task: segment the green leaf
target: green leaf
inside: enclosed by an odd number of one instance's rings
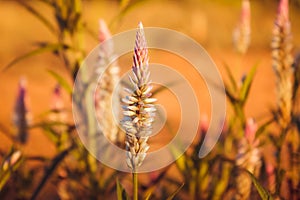
[[[58,51],[62,49],[67,48],[67,46],[62,44],[45,44],[45,45],[40,47],[40,48],[33,50],[18,57],[14,59],[7,65],[6,65],[2,71],[5,71],[14,65],[18,63],[23,60],[36,55],[46,52],[53,52]]]
[[[149,200],[152,195],[155,188],[156,187],[151,187],[144,193],[146,193],[145,196],[144,200]]]
[[[74,147],[72,146],[68,148],[61,152],[56,156],[54,158],[51,163],[49,167],[47,167],[43,177],[42,178],[37,187],[32,195],[30,199],[32,200],[36,199],[38,195],[42,189],[45,185],[46,183],[54,172],[57,167],[64,159]]]
[[[120,200],[130,200],[129,196],[128,195],[125,190],[121,184],[118,179],[116,179],[117,187],[117,199]]]
[[[53,76],[60,85],[70,94],[72,94],[72,88],[66,80],[66,78],[65,80],[62,76],[51,70],[47,70],[49,74]]]
[[[267,128],[267,127],[273,123],[275,119],[272,117],[272,118],[260,126],[256,132],[255,138],[258,138],[263,132],[264,134],[264,132]]]
[[[177,159],[176,160],[176,165],[181,172],[185,172],[186,170],[186,159],[188,159],[188,157],[184,154],[182,155]],[[176,158],[179,156],[177,155],[181,153],[182,152],[175,147],[171,145],[170,147],[171,147],[170,149],[171,153],[175,159]]]
[[[261,185],[253,174],[247,170],[246,171],[249,175],[253,183],[259,194],[262,199],[263,200],[273,200],[273,198],[269,192]]]
[[[254,76],[256,72],[257,64],[250,70],[250,71],[248,75],[246,77],[241,88],[240,93],[240,99],[243,104],[246,102],[248,96],[252,83]]]
[[[225,63],[224,65],[225,67],[226,72],[229,78],[231,85],[231,87],[234,88],[232,89],[236,91],[238,88],[237,84],[231,71],[229,66]]]
[[[227,97],[230,101],[233,105],[234,104],[238,102],[239,100],[235,97],[234,93],[226,83],[224,84],[225,86],[225,93]]]
[[[118,22],[122,20],[122,19],[129,11],[143,3],[147,1],[150,1],[148,0],[142,0],[138,1],[132,1],[132,3],[125,4],[127,5],[119,11],[121,12],[117,12],[119,13],[114,17],[109,25],[110,30],[114,29],[111,27],[115,27],[117,21]]]
[[[172,200],[183,187],[184,185],[184,183],[182,183],[182,185],[173,192],[167,199],[168,200]]]
[[[22,6],[34,16],[44,24],[51,32],[55,34],[55,29],[54,27],[47,18],[46,18],[39,12],[31,6],[26,3],[24,2],[26,1],[18,0],[20,1],[16,1]]]
[[[0,166],[0,192],[7,182],[12,174],[14,172],[18,169],[23,162],[24,160],[22,155],[20,151],[19,152],[12,147],[9,152],[4,158]],[[20,156],[16,157],[14,157],[18,154]]]

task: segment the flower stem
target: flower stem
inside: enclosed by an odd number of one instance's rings
[[[138,200],[138,174],[134,172],[132,173],[133,177],[133,200]]]

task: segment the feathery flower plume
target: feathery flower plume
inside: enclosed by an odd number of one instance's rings
[[[153,86],[151,85],[149,68],[148,63],[149,60],[148,55],[148,51],[145,37],[142,23],[139,23],[138,31],[137,31],[133,57],[132,76],[128,76],[133,86],[133,90],[126,88],[125,90],[130,94],[121,100],[126,104],[123,106],[124,112],[123,110],[124,117],[122,121],[122,124],[126,132],[126,140],[125,142],[127,151],[127,160],[126,160],[128,167],[132,169],[133,173],[141,165],[144,159],[149,148],[147,141],[149,137],[152,132],[152,124],[154,120],[155,112],[155,106],[151,103],[153,103],[157,100],[153,98],[150,98],[152,94],[151,91]]]
[[[291,119],[292,99],[293,91],[292,87],[292,83],[293,69],[292,71],[293,58],[291,52],[292,48],[291,37],[291,30],[290,26],[289,15],[288,0],[281,0],[278,9],[277,19],[276,19],[273,32],[272,49],[273,68],[277,79],[277,93],[278,91],[277,99],[277,103],[279,111],[279,122],[281,126],[285,129],[289,124]]]
[[[119,80],[119,66],[115,63],[111,64],[106,70],[107,65],[113,60],[113,45],[111,40],[108,40],[112,37],[104,20],[100,19],[99,22],[99,40],[101,43],[104,42],[100,48],[99,55],[99,60],[97,66],[97,72],[103,75],[102,76],[101,80],[98,84],[95,94],[95,103],[96,113],[101,132],[110,140],[113,142],[118,142],[122,140],[119,133],[119,129],[114,119],[114,114],[118,114],[118,110],[113,108],[112,101],[115,102],[115,105],[119,105],[119,100],[117,96],[114,97],[113,93],[117,84]]]
[[[240,19],[237,26],[236,27],[233,32],[233,41],[234,45],[238,52],[243,53],[245,53],[247,50],[250,44],[251,32],[251,16],[250,1],[248,0],[243,0],[242,2],[242,6]]]
[[[257,125],[254,120],[251,118],[247,120],[245,130],[245,138],[242,138],[238,147],[238,153],[236,159],[236,165],[242,168],[247,170],[256,176],[256,177],[259,176],[259,172],[262,164],[261,161],[261,153],[258,147],[259,141],[255,140],[255,136],[257,129]],[[235,197],[235,199],[249,199],[251,191],[252,183],[251,179],[248,174],[244,173],[245,172],[240,172],[237,177],[236,179],[237,187],[237,193]]]
[[[14,108],[13,119],[13,123],[17,129],[18,133],[17,134],[18,140],[23,144],[27,143],[28,131],[28,125],[30,124],[31,118],[31,113],[29,112],[28,105],[28,98],[26,92],[27,92],[26,87],[26,82],[25,78],[21,78],[19,82],[19,85],[18,92]]]

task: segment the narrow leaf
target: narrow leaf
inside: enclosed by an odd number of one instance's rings
[[[117,199],[120,200],[130,200],[129,196],[128,195],[125,190],[121,184],[118,179],[116,179],[117,187]]]
[[[35,200],[42,189],[53,173],[58,165],[60,164],[73,148],[72,146],[67,149],[59,153],[52,161],[50,165],[45,172],[45,173],[38,185],[30,199],[33,200]]]
[[[63,77],[57,73],[51,70],[48,70],[48,73],[53,76],[60,85],[70,94],[72,94],[72,88],[68,82]]]
[[[261,185],[253,174],[247,170],[246,171],[249,175],[250,176],[253,183],[259,194],[262,199],[263,200],[273,200],[273,198],[269,192]]]
[[[23,60],[36,55],[46,52],[54,52],[67,47],[65,46],[67,45],[59,44],[48,44],[46,45],[41,47],[37,49],[33,50],[18,57],[14,59],[7,65],[6,65],[2,71],[5,71],[14,65]]]
[[[231,71],[229,66],[225,63],[224,65],[225,67],[226,72],[229,78],[231,85],[231,87],[235,90],[237,90],[238,89],[237,84]]]
[[[145,192],[145,196],[144,200],[149,200],[152,195],[155,188],[153,185],[152,187],[151,187]]]
[[[182,185],[177,189],[175,189],[177,190],[173,192],[167,199],[168,200],[172,200],[183,187],[184,185],[184,183],[182,183]]]
[[[243,105],[246,101],[251,87],[254,76],[256,72],[257,65],[255,65],[250,71],[248,75],[246,77],[243,83],[242,87],[240,91],[240,99],[243,103]]]
[[[55,33],[55,29],[54,27],[47,18],[46,18],[39,12],[31,6],[26,3],[24,2],[26,1],[16,1],[22,6],[34,16],[39,20],[53,33]]]
[[[274,118],[273,117],[266,122],[260,126],[256,132],[255,138],[258,138],[263,132],[264,134],[264,132],[267,128],[267,127],[273,123],[274,122]]]
[[[112,30],[112,27],[115,27],[116,23],[117,22],[121,21],[124,16],[131,10],[143,3],[147,1],[148,0],[142,0],[138,1],[131,1],[133,2],[126,5],[128,6],[126,6],[122,9],[118,13],[113,19],[109,25],[110,30]]]

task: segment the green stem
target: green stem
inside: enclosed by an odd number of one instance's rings
[[[282,172],[281,159],[282,147],[284,143],[288,130],[289,129],[285,128],[281,130],[281,132],[277,145],[277,156],[276,163],[277,161],[276,176],[276,188],[275,193],[276,195],[280,195],[280,191],[282,184]]]
[[[133,200],[138,200],[138,174],[134,172],[132,173],[133,177]]]

